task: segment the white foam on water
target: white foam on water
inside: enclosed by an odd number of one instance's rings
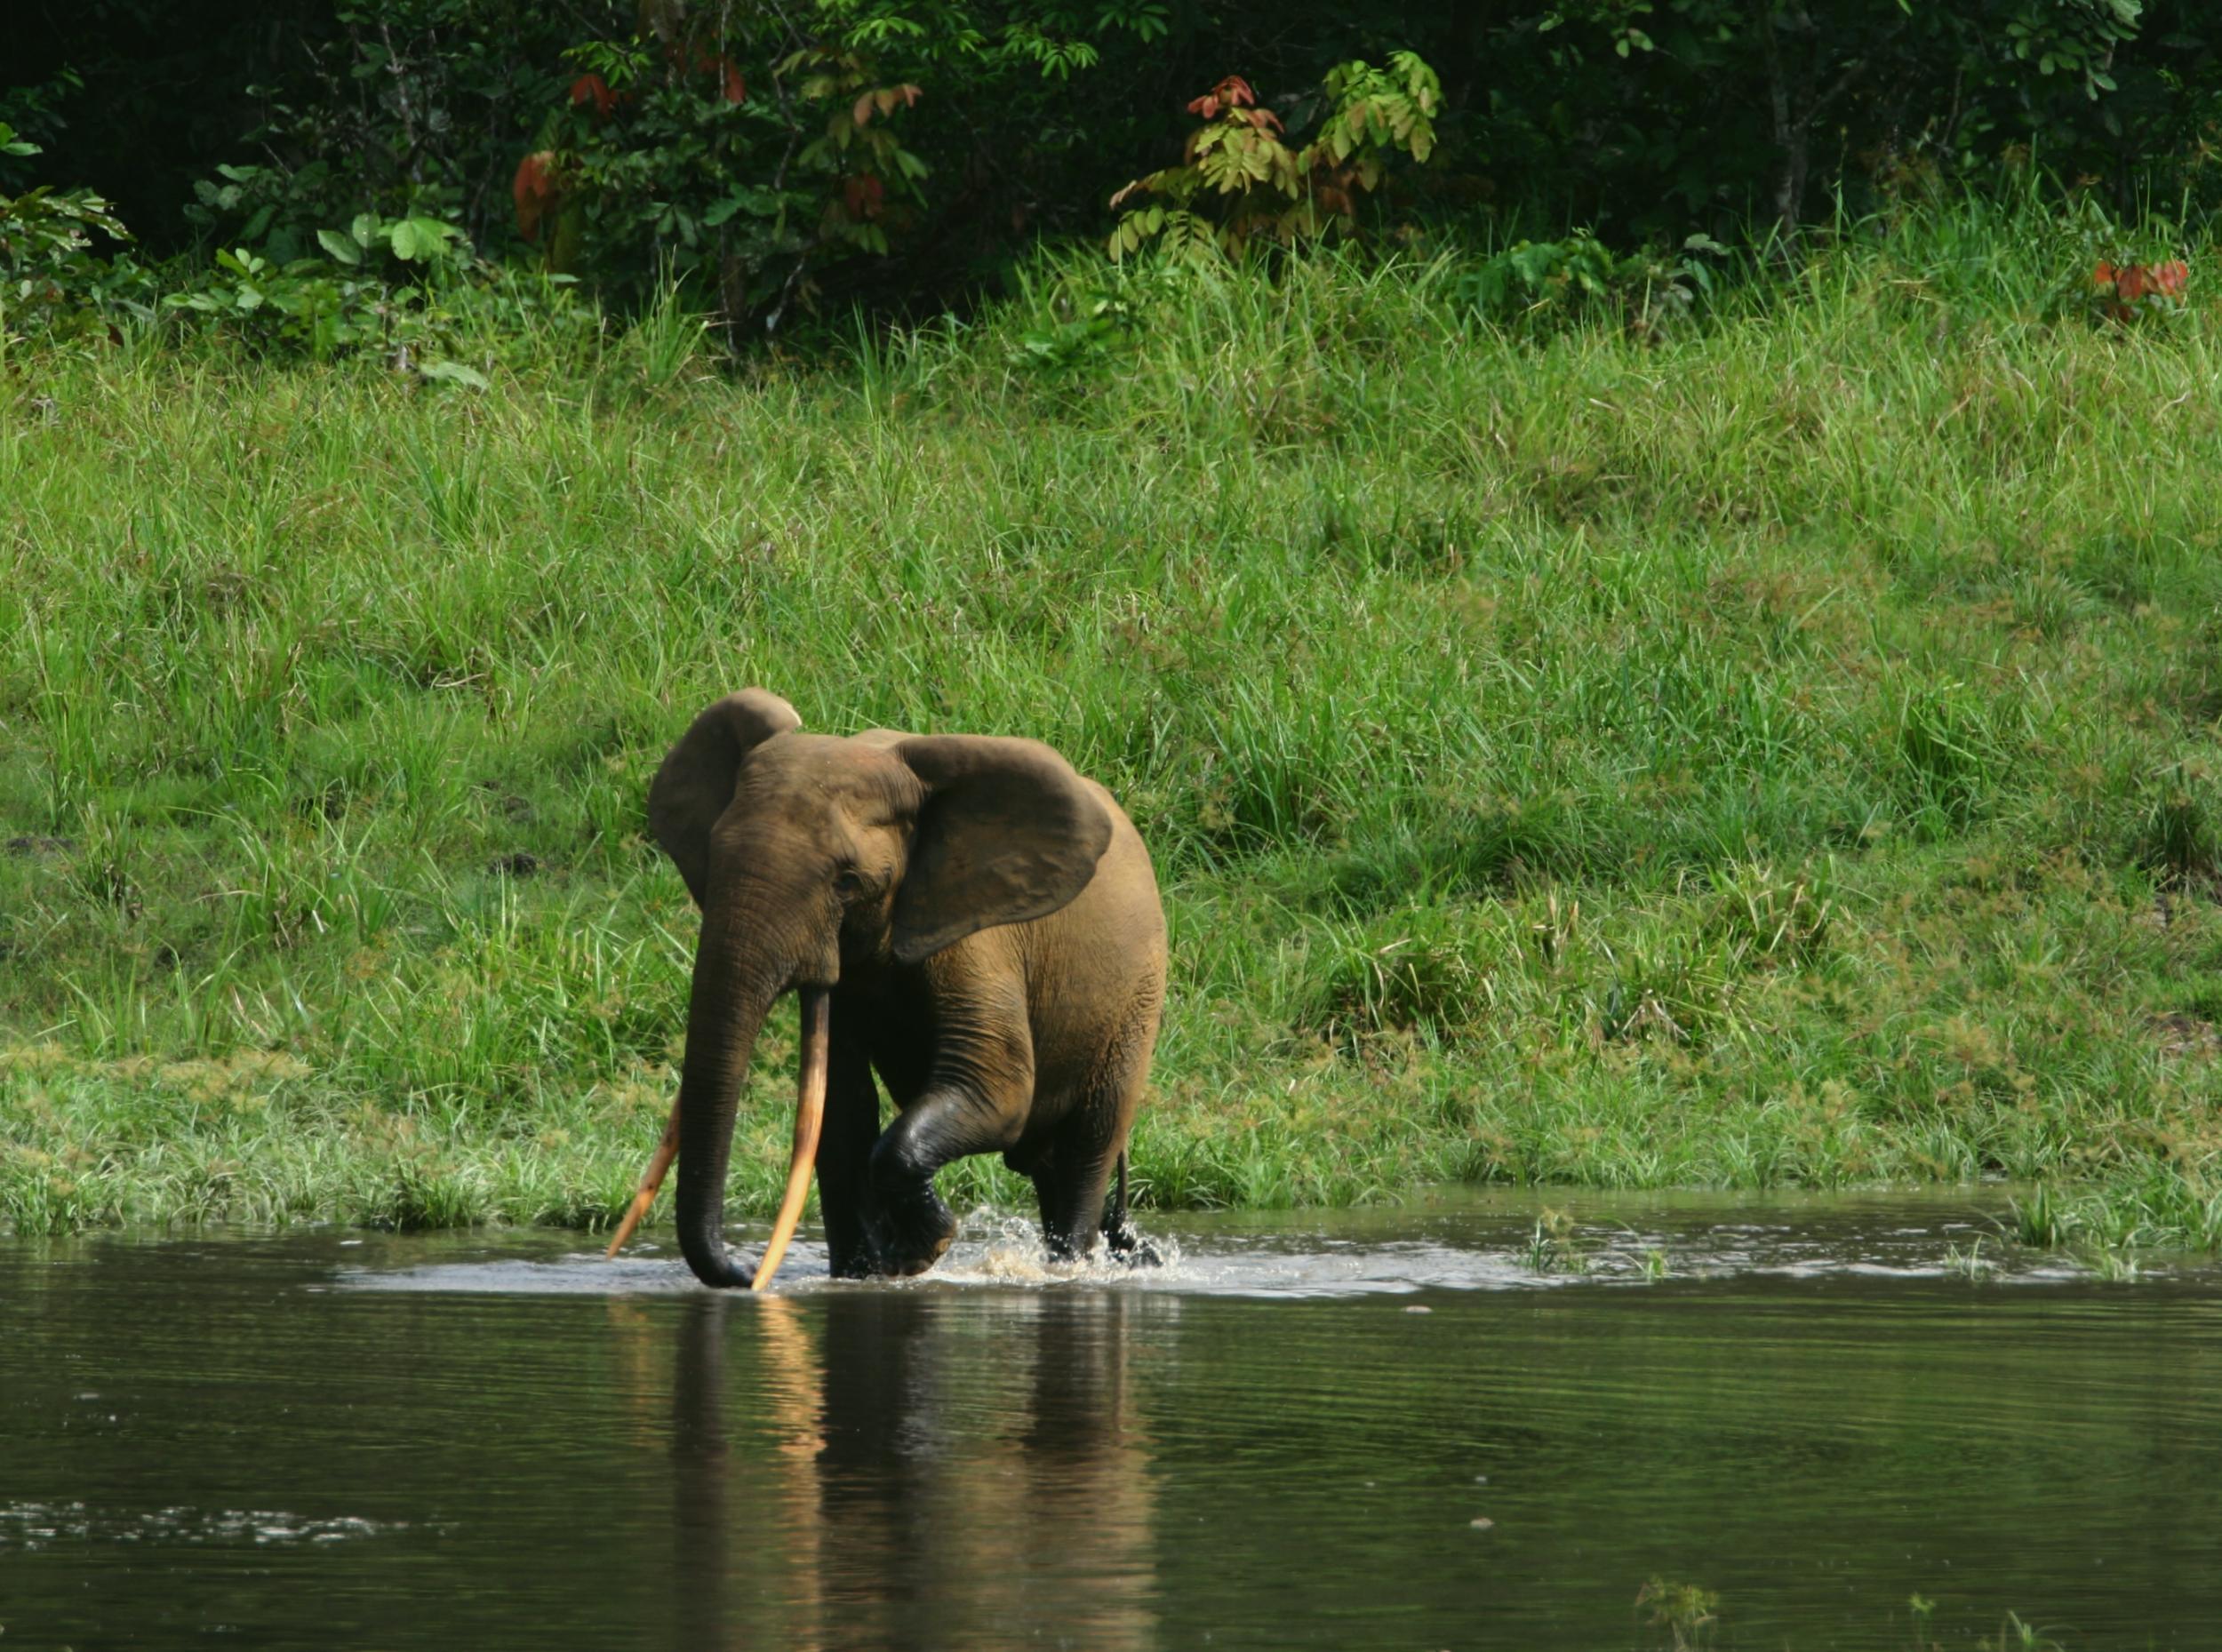
[[[21,1502],[0,1505],[0,1552],[14,1549],[33,1552],[65,1542],[178,1544],[192,1545],[244,1542],[265,1547],[348,1541],[408,1529],[408,1522],[376,1521],[352,1516],[314,1518],[276,1510],[211,1510],[178,1506],[134,1512],[92,1509],[82,1502],[52,1503]]]
[[[1150,1225],[1157,1265],[1127,1265],[1100,1249],[1074,1261],[1051,1260],[1031,1218],[988,1209],[970,1212],[951,1250],[928,1273],[907,1281],[831,1279],[823,1243],[798,1240],[772,1289],[781,1296],[859,1290],[1104,1289],[1150,1293],[1275,1297],[1336,1297],[1448,1290],[1550,1289],[1762,1275],[1805,1280],[1834,1276],[2039,1284],[2089,1277],[2084,1265],[2063,1253],[2029,1250],[2004,1241],[1995,1225],[1959,1208],[1911,1221],[1906,1209],[1852,1207],[1773,1212],[1656,1210],[1604,1221],[1486,1207],[1421,1212],[1293,1213],[1283,1217],[1162,1218]],[[341,1289],[395,1291],[599,1296],[691,1293],[700,1289],[668,1243],[646,1241],[613,1261],[595,1251],[341,1269],[334,1282]]]
[[[629,1256],[611,1259],[591,1250],[549,1258],[508,1257],[460,1263],[430,1263],[398,1269],[348,1266],[338,1273],[332,1284],[341,1289],[444,1294],[587,1295],[592,1296],[680,1294],[700,1289],[681,1259]],[[801,1254],[805,1248],[798,1244],[792,1254]]]

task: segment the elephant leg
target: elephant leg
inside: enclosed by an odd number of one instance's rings
[[[958,1158],[1009,1147],[1019,1137],[1021,1113],[998,1104],[970,1085],[937,1081],[901,1111],[870,1150],[869,1179],[873,1202],[871,1220],[881,1266],[899,1276],[923,1273],[949,1249],[958,1228],[957,1219],[934,1191],[931,1181],[941,1168]]]
[[[1106,1200],[1116,1155],[1106,1153],[1097,1143],[1083,1135],[1062,1139],[1034,1173],[1045,1244],[1053,1260],[1070,1261],[1091,1249],[1105,1220]]]
[[[1126,1199],[1127,1144],[1145,1086],[1157,1027],[1160,992],[1144,993],[1107,1052],[1100,1070],[1062,1129],[1037,1186],[1042,1203],[1044,1236],[1053,1257],[1070,1257],[1092,1246],[1099,1233],[1113,1258],[1132,1264],[1156,1264],[1162,1257],[1133,1228]]]
[[[827,1239],[830,1271],[835,1277],[859,1278],[873,1273],[873,1247],[868,1229],[870,1199],[869,1159],[879,1131],[880,1100],[866,1046],[858,1038],[843,1035],[842,1023],[849,1010],[836,1011],[832,1043],[826,1116],[816,1161],[820,1205]]]

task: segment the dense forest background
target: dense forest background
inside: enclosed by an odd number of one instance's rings
[[[14,9],[0,91],[0,201],[42,186],[110,203],[141,264],[230,251],[272,261],[381,257],[428,267],[434,248],[571,274],[619,304],[675,277],[729,320],[765,323],[856,304],[929,314],[992,290],[1042,237],[1102,236],[1117,224],[1114,192],[1181,156],[1211,111],[1194,102],[1230,75],[1254,88],[1261,113],[1243,116],[1307,164],[1301,180],[1235,179],[1331,201],[1314,229],[1484,249],[1581,225],[1608,248],[1680,247],[1690,236],[1783,248],[1805,227],[1858,219],[1943,188],[1996,188],[2034,174],[2125,219],[2158,210],[2184,224],[2213,200],[2222,127],[2222,67],[2212,7],[2186,0],[1404,0],[1401,3],[1206,0],[26,0]],[[1400,78],[1431,128],[1419,144],[1382,125],[1353,196],[1306,146],[1358,94],[1331,76],[1356,60],[1379,69],[1404,53],[1433,73],[1441,94]],[[30,237],[0,214],[0,263],[28,264]]]

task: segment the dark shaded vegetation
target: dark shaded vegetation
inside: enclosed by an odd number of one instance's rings
[[[1038,239],[1103,235],[1119,188],[1179,158],[1197,93],[1241,75],[1291,145],[1316,140],[1330,124],[1337,66],[1414,52],[1441,77],[1429,160],[1386,180],[1349,226],[1469,251],[1562,243],[1575,225],[1595,232],[1588,252],[1538,255],[1482,283],[1499,300],[1558,276],[1585,285],[1646,248],[1655,288],[1688,296],[1675,254],[1693,235],[1735,245],[1971,186],[1988,188],[2036,166],[2124,219],[2154,204],[2197,216],[2211,203],[2222,63],[2209,9],[2183,0],[1994,0],[1904,7],[1890,0],[1488,0],[1259,6],[1201,0],[591,0],[550,8],[500,0],[287,0],[247,10],[212,0],[28,0],[12,28],[0,116],[41,153],[0,156],[0,190],[86,188],[114,203],[143,260],[247,253],[276,267],[326,257],[333,279],[359,266],[325,249],[358,220],[439,226],[483,259],[580,275],[607,299],[637,306],[672,276],[747,338],[843,315],[854,301],[917,316],[1003,291]],[[437,286],[408,233],[396,275]]]

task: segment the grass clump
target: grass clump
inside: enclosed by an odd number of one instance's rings
[[[606,1221],[622,1204],[675,1082],[694,922],[681,883],[642,834],[645,781],[699,706],[747,682],[787,693],[812,726],[1021,731],[1052,742],[1121,794],[1155,851],[1172,926],[1175,982],[1132,1181],[1143,1203],[1271,1205],[1381,1198],[1419,1180],[1499,1179],[1631,1186],[2040,1179],[2068,1238],[2213,1245],[2222,955],[2213,774],[2222,750],[2222,538],[2210,504],[2222,427],[2210,403],[2222,315],[2202,302],[2136,330],[2063,313],[2008,249],[1903,225],[1691,327],[1502,331],[1474,315],[1457,266],[1293,261],[1282,275],[1058,270],[978,320],[865,344],[835,368],[708,375],[679,334],[498,372],[487,391],[140,347],[12,355],[0,434],[0,1221],[37,1231],[122,1220]],[[737,1210],[773,1199],[792,1033],[772,1033],[735,1162]],[[1076,281],[1118,285],[1121,323],[1052,371],[1023,343]],[[1009,1177],[983,1161],[951,1172],[952,1197],[1016,1199]]]

